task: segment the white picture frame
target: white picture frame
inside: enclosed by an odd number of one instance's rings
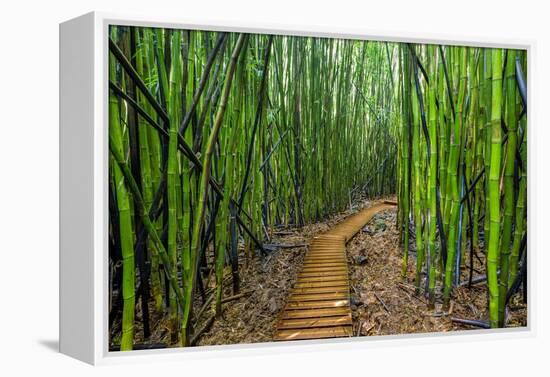
[[[253,355],[275,352],[317,351],[322,350],[379,347],[414,340],[417,344],[439,342],[475,341],[488,338],[534,337],[536,325],[534,295],[535,269],[531,268],[538,258],[529,245],[529,271],[528,324],[526,328],[490,330],[476,330],[442,334],[403,335],[308,341],[146,350],[127,352],[109,352],[108,347],[107,283],[108,263],[107,229],[108,223],[107,181],[108,173],[107,109],[108,93],[108,25],[123,25],[305,36],[312,36],[369,40],[526,49],[530,73],[532,68],[535,45],[533,41],[521,40],[445,37],[423,33],[320,28],[316,27],[278,24],[265,25],[252,22],[240,23],[190,20],[167,17],[147,17],[118,14],[92,12],[60,24],[60,325],[60,352],[91,364],[106,364],[131,362],[137,358],[155,360]],[[533,135],[531,115],[532,107],[528,106],[529,134]],[[528,75],[528,97],[531,104],[532,75]],[[533,155],[533,137],[529,138],[528,150],[529,158]],[[528,183],[528,208],[531,203],[532,184]],[[531,230],[532,214],[528,212],[528,225]],[[529,164],[529,182],[532,176],[533,164]]]

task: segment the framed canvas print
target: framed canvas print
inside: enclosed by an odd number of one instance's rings
[[[130,360],[134,357],[177,357],[312,347],[333,348],[401,341],[418,335],[457,334],[480,338],[530,333],[528,213],[529,183],[529,73],[531,45],[520,41],[432,40],[396,34],[367,35],[360,31],[299,29],[148,19],[93,13],[60,24],[61,152],[60,351],[90,363]]]

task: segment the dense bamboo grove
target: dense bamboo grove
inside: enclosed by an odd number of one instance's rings
[[[220,315],[225,296],[239,293],[239,262],[268,254],[262,245],[269,240],[272,229],[286,225],[299,226],[325,217],[349,207],[355,198],[362,196],[376,197],[396,192],[397,182],[402,196],[412,188],[399,179],[404,160],[395,158],[403,155],[400,96],[407,94],[410,99],[410,87],[401,85],[403,52],[394,44],[359,41],[124,27],[112,27],[110,31],[109,85],[110,209],[110,327],[113,335],[110,343],[124,350],[134,349],[138,322],[142,340],[151,335],[150,318],[155,313],[169,316],[172,343],[185,346],[193,345],[201,317],[213,312],[209,321]],[[417,156],[419,172],[427,167],[426,162]],[[424,207],[412,204],[421,214]]]
[[[448,306],[455,286],[464,282],[460,281],[461,271],[468,273],[466,284],[472,285],[474,260],[483,261],[489,295],[489,323],[492,328],[506,326],[506,307],[511,294],[517,291],[521,284],[526,285],[526,254],[527,230],[526,226],[527,178],[526,55],[524,51],[401,44],[399,49],[400,109],[398,176],[399,219],[403,244],[403,274],[406,275],[409,252],[414,248],[417,290],[427,293],[431,307],[435,304],[441,290],[444,307]]]
[[[111,346],[125,351],[135,348],[137,338],[146,342],[153,330],[152,318],[168,318],[171,345],[192,346],[203,329],[222,314],[222,304],[239,295],[241,264],[268,256],[272,231],[287,226],[299,227],[349,208],[357,198],[398,195],[398,223],[403,249],[402,278],[414,279],[418,294],[425,294],[432,309],[439,303],[448,308],[456,285],[471,285],[486,278],[490,327],[506,327],[506,307],[511,296],[523,285],[526,296],[527,175],[526,56],[524,51],[295,37],[127,27],[111,27],[109,49],[109,146],[110,324]]]

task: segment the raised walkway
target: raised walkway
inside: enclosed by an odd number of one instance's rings
[[[348,268],[346,256],[346,244],[379,212],[395,206],[395,202],[383,201],[368,208],[362,210],[350,216],[327,232],[314,238],[305,257],[302,269],[288,299],[285,307],[280,315],[274,340],[280,341],[345,337],[352,337],[352,318],[350,306],[350,292]]]

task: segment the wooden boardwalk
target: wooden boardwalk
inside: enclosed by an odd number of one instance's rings
[[[303,266],[292,289],[286,305],[280,315],[274,340],[280,341],[345,337],[352,336],[352,318],[350,306],[349,283],[349,278],[346,254],[346,245],[349,240],[370,221],[376,213],[394,206],[396,202],[384,201],[350,216],[327,233],[314,238],[305,257]]]

